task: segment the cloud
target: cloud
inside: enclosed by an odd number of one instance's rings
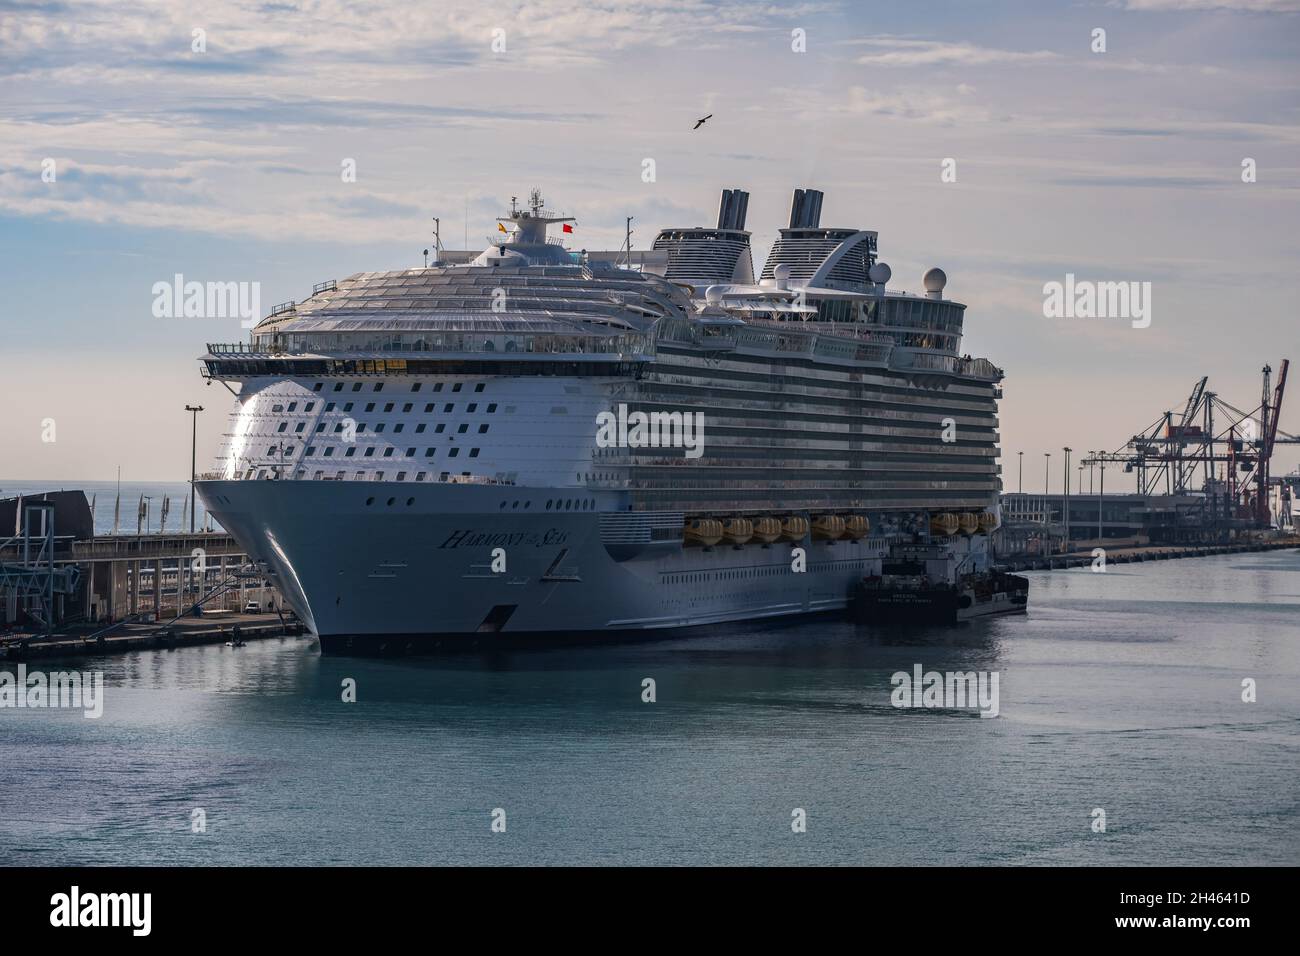
[[[970,97],[974,92],[973,88],[958,88],[959,100],[942,92],[916,87],[896,88],[887,90],[870,88],[860,85],[851,85],[845,90],[803,87],[784,89],[781,101],[775,106],[749,107],[750,111],[765,112],[773,109],[796,116],[805,121],[812,117],[833,117],[837,114],[869,115],[946,125],[962,121],[984,121],[989,119],[987,111],[972,105]]]
[[[414,217],[422,215],[423,211],[419,206],[373,194],[348,195],[334,202],[334,207],[346,215],[362,218],[368,217],[394,219],[402,217]]]
[[[1217,11],[1270,12],[1286,13],[1300,11],[1300,0],[1122,0],[1122,5],[1125,9],[1137,11]]]
[[[127,6],[112,0],[71,0],[55,4],[4,3],[11,14],[0,20],[0,74],[33,76],[65,68],[115,66],[131,60],[134,73],[246,73],[260,75],[316,75],[331,64],[369,64],[395,75],[418,63],[432,67],[509,69],[593,65],[617,60],[628,48],[694,47],[720,34],[761,34],[775,25],[824,9],[824,4],[801,4],[787,9],[737,0],[591,0],[578,5],[566,0],[507,0],[489,5],[465,0],[443,0],[433,5],[403,0],[372,0],[360,6],[347,0],[317,0],[309,4],[266,3],[253,8],[233,0],[212,0],[196,12],[167,2]],[[192,51],[193,30],[205,30],[206,51]],[[338,81],[347,82],[348,74],[339,70]]]
[[[1239,170],[1233,169],[1230,176],[1218,177],[1130,175],[1061,177],[1051,181],[1054,185],[1081,187],[1118,188],[1130,187],[1149,188],[1201,189],[1210,188],[1237,188],[1240,184]]]
[[[858,64],[893,67],[934,66],[956,65],[960,66],[1015,65],[1049,62],[1061,59],[1060,55],[1049,50],[1017,51],[979,46],[972,43],[900,38],[892,36],[868,37],[858,42],[879,49],[879,52],[868,53],[857,58]]]

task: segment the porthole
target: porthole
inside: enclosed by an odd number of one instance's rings
[[[387,505],[390,507],[394,505],[396,499],[394,497],[390,497],[387,501]]]
[[[409,497],[406,502],[407,507],[413,506],[415,501],[414,497]]]
[[[372,497],[367,498],[365,503],[368,507],[373,505],[375,499]]]

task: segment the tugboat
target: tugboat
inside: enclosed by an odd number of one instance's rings
[[[1027,578],[991,569],[963,573],[959,555],[939,546],[905,546],[892,549],[890,557],[882,563],[881,574],[866,577],[856,586],[851,604],[852,618],[861,623],[892,622],[957,623],[985,616],[1027,611],[1029,583]]]

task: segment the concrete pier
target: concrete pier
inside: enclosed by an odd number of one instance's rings
[[[81,571],[83,583],[61,603],[55,622],[57,628],[77,624],[107,625],[145,614],[160,622],[177,616],[250,561],[234,538],[224,533],[188,534],[154,534],[101,536],[82,540],[56,538],[55,566],[75,565]],[[284,606],[272,584],[259,579],[240,579],[237,586],[211,599],[205,606],[213,610],[240,610],[248,599],[263,605]],[[0,593],[0,633],[17,622],[21,607],[16,594]],[[0,560],[18,560],[18,547],[0,548]],[[195,553],[203,555],[202,575],[193,565]]]
[[[165,627],[148,624],[127,624],[108,633],[80,629],[47,637],[39,635],[18,639],[0,639],[0,661],[28,661],[36,659],[78,657],[142,650],[171,649],[209,644],[221,644],[306,634],[305,626],[295,618],[283,621],[273,615],[228,615],[219,620],[185,619]]]
[[[1105,549],[1105,560],[1108,565],[1160,560],[1202,557],[1213,555],[1293,549],[1300,548],[1300,537],[1219,545],[1162,545]],[[1095,560],[1091,551],[1043,555],[1019,555],[1000,557],[995,560],[996,566],[1009,571],[1046,570],[1091,566]]]

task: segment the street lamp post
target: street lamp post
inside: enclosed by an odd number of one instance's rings
[[[1064,447],[1065,461],[1063,471],[1063,511],[1065,530],[1065,539],[1067,552],[1069,550],[1070,532],[1069,495],[1069,486],[1068,475],[1070,464],[1070,454],[1072,449],[1068,447]]]
[[[190,534],[195,534],[195,511],[196,503],[195,492],[196,470],[196,440],[197,414],[205,409],[201,406],[191,406],[187,404],[184,409],[192,414],[192,449],[191,472],[190,521]]]
[[[1024,451],[1018,452],[1019,462],[1019,472],[1018,493],[1023,494],[1023,459]]]
[[[1105,463],[1103,460],[1099,465],[1100,474],[1098,500],[1098,537],[1099,543],[1103,538],[1103,530],[1102,525],[1103,519],[1104,479]]]

